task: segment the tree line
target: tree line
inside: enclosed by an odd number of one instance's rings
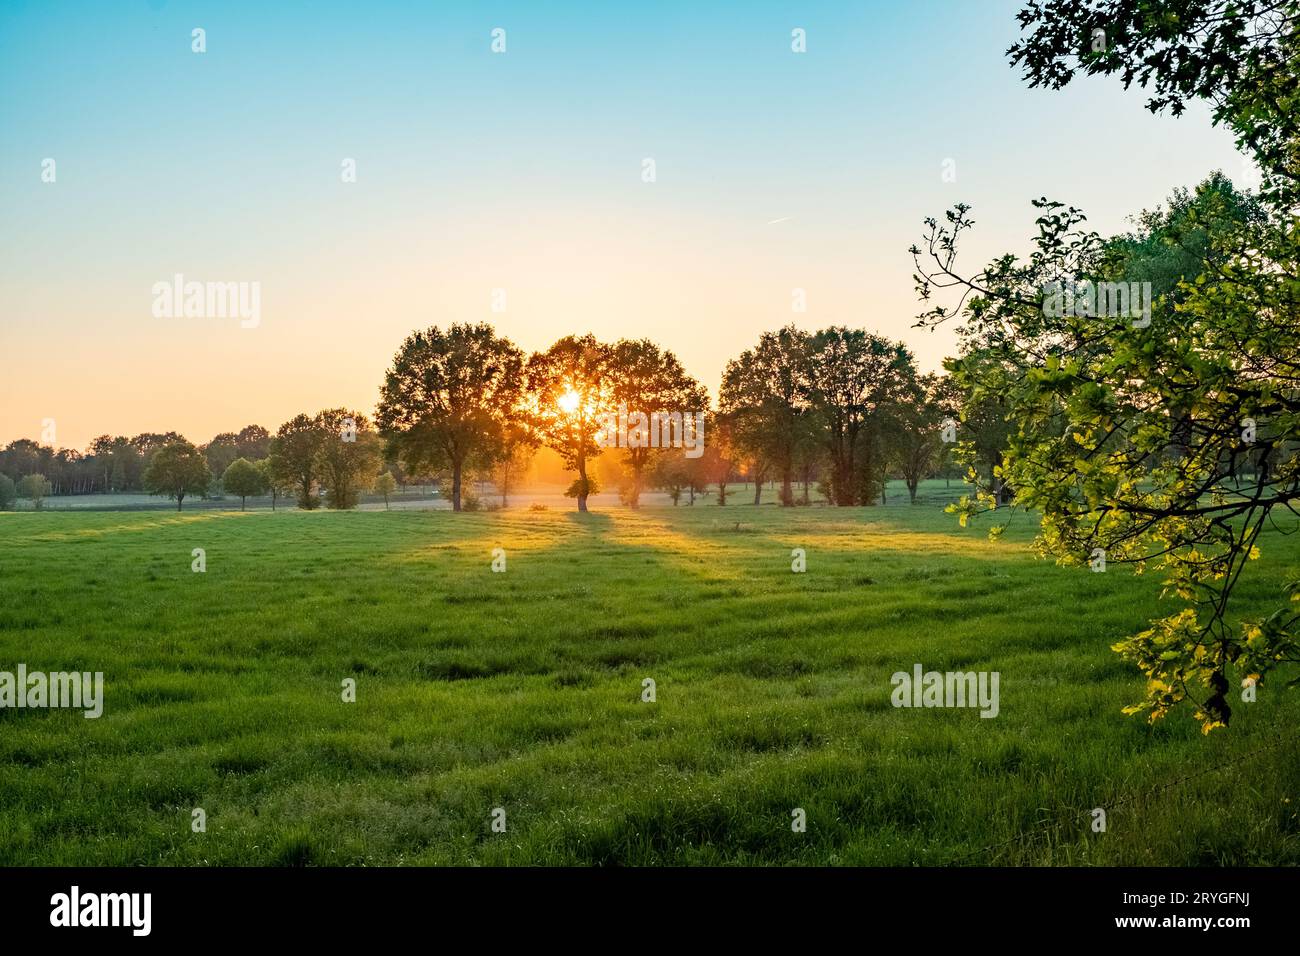
[[[454,511],[480,505],[471,483],[490,482],[505,502],[542,447],[551,449],[574,477],[566,491],[582,512],[603,482],[612,481],[623,503],[637,508],[646,489],[663,489],[674,503],[716,490],[716,503],[726,505],[730,483],[754,482],[754,504],[761,504],[764,482],[779,483],[778,500],[783,507],[810,503],[814,493],[833,505],[872,505],[882,500],[887,479],[902,478],[914,501],[921,479],[954,472],[940,426],[958,414],[960,403],[947,376],[920,373],[906,346],[862,330],[837,326],[810,333],[791,326],[760,336],[758,343],[727,364],[716,407],[672,352],[647,339],[601,342],[591,334],[566,336],[531,356],[484,322],[416,330],[402,343],[384,377],[375,416],[344,408],[299,414],[271,433],[258,424],[218,435],[198,447],[175,432],[96,438],[84,454],[20,438],[0,453],[0,507],[9,505],[20,484],[55,495],[141,491],[170,496],[181,508],[186,497],[219,494],[292,498],[299,508],[353,508],[367,489],[388,495],[411,476],[439,482]],[[704,414],[700,447],[688,454],[681,439],[696,412]],[[605,433],[617,413],[625,424],[618,440]],[[662,421],[665,442],[651,434]]]

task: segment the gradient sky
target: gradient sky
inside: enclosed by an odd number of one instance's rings
[[[1033,232],[1031,198],[1045,195],[1083,207],[1103,234],[1216,168],[1238,178],[1243,166],[1230,137],[1197,108],[1181,119],[1151,117],[1140,94],[1106,78],[1077,81],[1065,92],[1030,91],[1003,54],[1017,36],[1015,0],[899,0],[889,3],[516,3],[2,2],[0,20],[0,442],[40,435],[42,419],[55,419],[58,445],[83,449],[94,435],[179,430],[196,443],[255,421],[273,430],[295,413],[342,405],[372,412],[384,371],[407,332],[432,324],[486,320],[527,350],[543,349],[562,334],[591,331],[603,339],[648,337],[673,350],[715,396],[725,362],[777,326],[847,324],[905,340],[928,370],[953,350],[953,335],[910,328],[918,311],[906,248],[921,235],[923,217],[969,202],[978,226],[963,261],[974,269],[994,253],[1024,250]],[[188,279],[261,282],[261,327],[243,330],[236,319],[155,319],[151,286],[180,272]],[[808,53],[790,52],[791,28],[807,30]],[[506,29],[507,54],[489,51],[492,28]],[[191,53],[191,28],[207,30],[207,53]],[[356,159],[357,183],[340,182],[342,159]],[[57,183],[41,183],[41,161],[57,160]],[[642,158],[655,158],[658,182],[641,182]],[[793,287],[806,289],[807,312],[791,313]],[[492,289],[506,289],[507,311],[491,312]],[[944,159],[956,161],[956,183],[941,181]]]

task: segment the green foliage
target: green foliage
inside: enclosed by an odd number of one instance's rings
[[[1180,116],[1189,102],[1200,101],[1208,105],[1216,124],[1223,124],[1236,134],[1238,147],[1255,158],[1265,178],[1265,193],[1278,208],[1293,207],[1300,198],[1300,85],[1297,81],[1300,8],[1293,0],[1032,0],[1017,14],[1024,36],[1008,50],[1013,64],[1020,66],[1031,85],[1060,90],[1077,75],[1114,75],[1149,91],[1148,109]]]
[[[265,472],[254,463],[242,457],[234,460],[227,468],[221,477],[224,492],[241,497],[241,510],[244,509],[246,498],[264,493],[267,489]]]
[[[284,462],[276,455],[269,453],[271,440],[267,440],[268,456],[255,463],[262,477],[263,486],[272,497],[272,507],[274,511],[279,497],[294,494],[294,485],[291,479],[286,478]]]
[[[858,329],[832,327],[816,332],[807,343],[807,398],[818,419],[816,434],[825,449],[829,466],[829,485],[836,505],[874,505],[884,484],[892,439],[900,431],[906,416],[913,416],[923,397],[911,354],[905,346]],[[924,416],[913,421],[914,427],[932,432],[933,436],[916,436],[918,446],[937,435],[939,423]],[[914,466],[918,473],[928,464],[918,448]]]
[[[232,433],[223,433],[214,437],[211,442],[201,448],[212,474],[216,476],[223,476],[231,463],[240,457],[238,447],[238,436]],[[230,492],[235,495],[239,492]]]
[[[915,503],[920,482],[928,475],[937,470],[944,454],[943,430],[946,421],[954,419],[960,412],[960,396],[949,377],[927,374],[905,382],[905,397],[893,405],[891,411],[893,422],[886,441],[890,453],[904,479],[911,501]]]
[[[321,411],[314,421],[320,437],[316,453],[316,465],[319,481],[325,489],[326,503],[330,508],[344,510],[354,508],[359,502],[360,492],[366,487],[382,460],[381,445],[377,435],[370,429],[369,422],[361,413],[341,408]]]
[[[522,404],[523,353],[507,339],[497,336],[490,325],[453,324],[445,331],[435,327],[413,333],[403,343],[386,374],[377,413],[378,429],[386,441],[386,455],[400,460],[404,468],[412,474],[451,470],[453,477],[450,496],[454,510],[461,510],[462,476],[469,467],[487,467],[504,453],[508,429],[527,419]]]
[[[35,510],[41,510],[43,500],[51,493],[51,485],[44,475],[36,472],[25,476],[17,483],[16,492],[19,497],[32,501]]]
[[[1005,256],[986,269],[967,311],[966,338],[977,346],[951,367],[974,404],[996,399],[1013,425],[996,475],[1014,490],[1016,503],[1042,514],[1041,549],[1064,563],[1083,565],[1103,553],[1106,563],[1162,572],[1168,594],[1186,605],[1114,647],[1149,679],[1146,700],[1130,709],[1158,720],[1180,701],[1192,699],[1206,732],[1230,720],[1229,675],[1257,683],[1284,661],[1300,659],[1296,613],[1285,604],[1262,620],[1234,616],[1229,600],[1248,563],[1258,558],[1260,532],[1300,496],[1300,397],[1293,385],[1300,370],[1299,286],[1278,264],[1300,262],[1293,224],[1267,225],[1218,177],[1176,200],[1165,214],[1145,216],[1142,233],[1109,241],[1081,229],[1082,213],[1043,201],[1036,252],[1024,263]],[[1149,324],[1143,318],[1056,314],[1042,305],[1045,284],[1070,275],[1101,281],[1120,281],[1163,269],[1166,292],[1155,299]],[[942,263],[971,222],[960,208],[945,227],[931,227],[930,246]],[[955,508],[963,520],[1003,502],[987,491]],[[1168,246],[1196,251],[1171,274]]]
[[[272,479],[276,486],[294,488],[299,509],[310,510],[319,507],[320,501],[317,486],[319,471],[318,457],[324,438],[317,421],[307,414],[299,414],[279,428],[269,447],[269,456]]]
[[[762,334],[757,346],[729,362],[725,370],[719,400],[720,410],[731,418],[736,445],[745,453],[771,467],[782,480],[781,501],[784,506],[793,504],[793,483],[800,454],[814,441],[807,396],[809,385],[808,334],[792,325],[775,332]]]
[[[0,510],[9,510],[15,503],[17,496],[16,486],[13,480],[7,475],[0,471]]]
[[[177,501],[177,511],[181,510],[186,495],[199,495],[206,492],[213,477],[203,455],[193,444],[183,440],[174,440],[154,451],[143,476],[143,487],[152,494],[165,495]]]
[[[1041,199],[1035,252],[1025,260],[1006,254],[972,277],[955,271],[959,239],[973,224],[964,205],[950,210],[943,224],[928,219],[925,243],[912,248],[922,300],[945,288],[961,291],[957,306],[934,305],[921,318],[925,325],[964,315],[965,355],[950,366],[970,408],[997,408],[1010,428],[990,472],[1005,487],[988,489],[954,507],[962,521],[1006,503],[1008,487],[1018,504],[1042,513],[1039,549],[1065,563],[1157,569],[1182,608],[1113,646],[1148,678],[1146,698],[1128,709],[1157,721],[1183,700],[1193,700],[1204,733],[1229,723],[1232,676],[1251,688],[1287,662],[1300,660],[1300,616],[1294,604],[1300,584],[1288,584],[1279,606],[1261,619],[1241,614],[1231,600],[1267,526],[1295,516],[1300,486],[1300,227],[1294,212],[1300,193],[1296,4],[1207,0],[1192,5],[1156,0],[1032,0],[1019,15],[1026,37],[1008,51],[1034,85],[1061,88],[1077,74],[1117,74],[1152,91],[1149,108],[1179,114],[1188,100],[1205,99],[1261,167],[1266,182],[1260,198],[1244,195],[1218,174],[1192,192],[1176,192],[1167,209],[1141,214],[1134,233],[1107,240],[1084,228],[1082,211]],[[1097,311],[1095,291],[1149,282],[1152,294],[1140,316]],[[1061,308],[1061,289],[1085,289],[1084,308]]]

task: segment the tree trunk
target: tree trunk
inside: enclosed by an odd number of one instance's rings
[[[461,497],[462,475],[462,463],[458,461],[453,464],[452,499],[453,512],[460,512],[462,509]]]
[[[246,510],[246,497],[241,495],[241,512]]]
[[[841,460],[837,467],[836,494],[836,502],[837,506],[849,507],[856,503],[854,484],[854,470],[852,462]]]
[[[755,480],[754,504],[755,506],[760,505],[761,501],[762,488],[762,484],[761,480]]]
[[[586,469],[585,464],[585,458],[579,458],[577,463],[580,482],[580,489],[577,498],[578,512],[583,513],[588,512],[587,503],[587,490],[588,490]]]
[[[179,513],[182,509],[184,494],[179,494],[177,497],[178,505],[177,509]],[[38,509],[39,509],[39,504],[37,505]]]

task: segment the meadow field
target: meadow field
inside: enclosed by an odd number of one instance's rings
[[[1062,568],[1034,556],[1026,515],[997,543],[928,505],[846,509],[755,507],[738,496],[732,503],[576,513],[556,508],[465,515],[438,511],[0,514],[0,669],[104,671],[104,715],[86,720],[79,711],[0,709],[0,863],[12,865],[776,864],[1241,865],[1300,863],[1300,695],[1272,680],[1253,704],[1236,703],[1232,726],[1203,737],[1188,708],[1153,726],[1120,710],[1141,696],[1142,680],[1109,646],[1166,611],[1157,577]],[[1000,672],[1000,712],[892,708],[890,675],[919,663],[927,669]],[[1300,555],[1300,541],[1273,535],[1239,591],[1242,609],[1265,608]],[[791,573],[791,549],[806,549],[807,572]],[[1091,809],[1107,809],[1107,831],[1093,833]],[[493,548],[505,549],[506,572],[491,571]],[[206,571],[192,571],[192,549],[205,549]],[[806,833],[791,830],[794,809],[806,812]],[[192,831],[194,809],[205,811],[207,832]],[[492,830],[494,809],[505,810],[505,833]],[[341,699],[347,678],[356,681],[356,702]],[[655,681],[655,701],[642,700],[644,679]]]

